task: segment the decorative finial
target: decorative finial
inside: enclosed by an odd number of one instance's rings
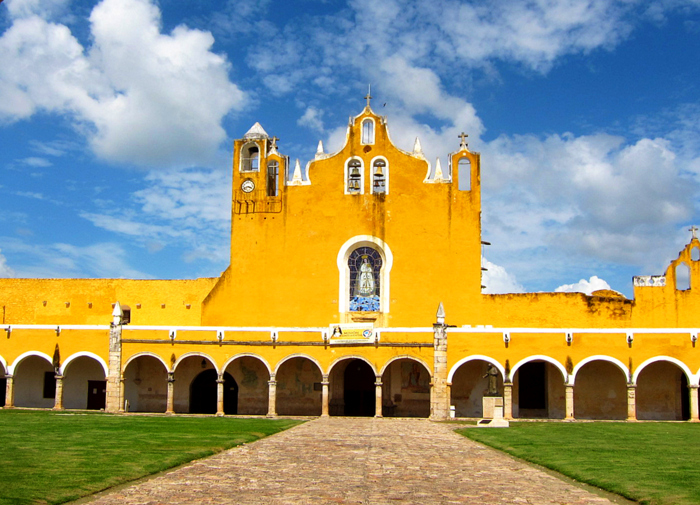
[[[367,108],[371,107],[370,106],[370,101],[372,97],[371,94],[371,85],[372,84],[368,85],[368,94],[364,97],[367,101]]]
[[[438,324],[444,324],[446,315],[445,312],[442,302],[441,301],[437,310],[436,317],[436,319]]]
[[[697,239],[697,235],[698,227],[697,227],[694,225],[689,228],[689,231],[693,232],[692,233],[692,239]]]
[[[291,184],[292,186],[303,185],[303,181],[300,164],[299,159],[296,159],[296,162],[294,170]]]
[[[414,154],[418,154],[423,152],[421,143],[418,137],[416,137],[414,145],[413,152]]]
[[[444,181],[444,177],[441,165],[440,158],[438,157],[436,161],[435,173],[433,179],[436,182],[442,182]]]
[[[459,137],[457,138],[461,138],[461,140],[460,147],[465,148],[469,147],[468,146],[466,141],[466,137],[469,135],[463,132],[457,136]]]
[[[318,144],[317,150],[316,154],[324,154],[324,151],[323,142],[320,140]]]

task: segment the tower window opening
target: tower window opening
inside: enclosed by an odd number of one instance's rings
[[[676,290],[690,290],[690,267],[684,262],[680,262],[676,267],[675,272]]]
[[[697,247],[693,247],[691,250],[691,260],[694,261],[699,261],[700,259],[700,249]]]
[[[252,145],[248,145],[243,147],[241,154],[241,171],[245,172],[252,171],[259,171],[259,159],[260,155],[258,146],[254,144]]]
[[[458,189],[461,191],[471,191],[471,163],[469,158],[464,157],[459,160],[458,165]]]
[[[374,144],[374,123],[371,119],[366,119],[362,124],[362,144]]]
[[[381,159],[377,159],[373,164],[373,171],[372,178],[373,176],[372,187],[372,192],[377,193],[386,193],[386,187],[387,175],[386,162]]]
[[[361,193],[362,185],[362,172],[361,174],[362,165],[359,160],[353,159],[348,162],[347,169],[347,181],[346,192],[350,194],[357,194]]]
[[[279,174],[279,165],[277,161],[272,161],[268,163],[267,172],[267,196],[278,196],[279,192],[278,184]]]

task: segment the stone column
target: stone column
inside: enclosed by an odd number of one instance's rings
[[[510,420],[513,419],[512,400],[512,390],[513,386],[512,382],[504,382],[504,419]]]
[[[382,387],[381,376],[376,376],[375,387],[375,417],[382,417]]]
[[[125,412],[125,380],[123,374],[120,378],[119,401],[119,405],[118,412]]]
[[[216,382],[217,386],[217,407],[216,416],[224,416],[224,382],[223,374],[220,374]]]
[[[110,325],[109,338],[109,364],[108,375],[106,378],[106,401],[105,410],[108,412],[118,412],[124,410],[121,375],[122,376],[121,364],[122,358],[122,345],[121,338],[122,332],[121,317],[114,316],[115,321]],[[116,305],[115,310],[119,307]]]
[[[321,417],[329,417],[329,375],[322,375],[322,412]]]
[[[272,373],[268,382],[269,387],[268,396],[268,410],[267,417],[277,417],[276,408],[276,374]]]
[[[690,421],[696,422],[700,421],[698,403],[698,386],[696,385],[689,386],[690,404]]]
[[[175,381],[174,376],[174,372],[168,372],[167,385],[166,414],[174,414],[174,383]]]
[[[4,408],[14,408],[14,379],[13,375],[6,375],[6,389],[5,404]]]
[[[628,382],[627,387],[627,421],[637,421],[636,410],[636,385]]]
[[[434,331],[434,366],[431,387],[431,401],[430,418],[437,420],[447,419],[449,416],[449,398],[447,394],[447,334],[446,330],[447,326],[442,322],[438,322],[433,325]]]
[[[565,384],[565,420],[574,420],[574,385],[570,384]]]
[[[55,402],[53,410],[63,410],[63,376],[57,373],[55,376],[56,385],[55,388]]]

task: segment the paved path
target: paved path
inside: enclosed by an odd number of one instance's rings
[[[91,505],[272,504],[474,504],[611,504],[608,500],[473,442],[453,432],[448,425],[421,420],[359,418],[326,418],[312,421],[262,440],[187,465],[173,471],[97,498]]]

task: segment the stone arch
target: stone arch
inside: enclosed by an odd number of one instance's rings
[[[635,371],[633,378],[636,388],[636,403],[637,419],[644,420],[677,420],[690,419],[690,397],[689,386],[694,379],[687,366],[679,360],[666,356],[661,356],[647,359]]]
[[[125,363],[122,368],[122,374],[126,371],[127,366],[134,360],[141,357],[147,356],[152,357],[161,362],[166,372],[171,371],[169,367],[163,358],[157,354],[149,351],[143,351],[145,352],[140,352],[129,357]]]
[[[82,351],[73,354],[64,360],[64,361],[60,368],[60,374],[64,375],[66,369],[69,364],[74,360],[81,357],[86,357],[91,358],[98,362],[101,366],[103,370],[105,378],[109,373],[108,366],[104,359],[98,355],[94,353],[86,351]]]
[[[512,368],[510,376],[513,383],[513,416],[517,418],[542,418],[563,419],[565,415],[565,383],[568,375],[563,365],[553,358],[543,355],[534,355],[521,360]]]
[[[216,365],[215,361],[209,356],[201,352],[190,352],[184,354],[177,359],[173,366],[173,377],[175,381],[173,389],[173,409],[175,412],[186,413],[190,412],[192,394],[191,387],[194,380],[204,371],[208,369],[213,371],[217,376],[221,373]],[[216,412],[216,397],[214,400],[214,412]]]
[[[455,417],[483,418],[483,399],[488,389],[489,380],[486,376],[488,366],[492,365],[498,369],[497,386],[499,393],[504,393],[503,384],[505,380],[505,368],[495,360],[487,356],[479,355],[472,355],[461,360],[453,366],[448,376],[448,381],[451,385],[450,392],[450,404],[455,407]]]
[[[627,391],[628,371],[624,364],[617,359],[606,356],[592,356],[581,361],[576,367],[570,378],[570,382],[574,385],[574,417],[578,419],[605,420],[625,420],[627,416]]]
[[[294,353],[284,357],[278,362],[275,368],[275,376],[279,371],[280,367],[286,362],[292,359],[297,358],[304,358],[309,360],[315,364],[318,368],[319,372],[323,375],[323,368],[320,363],[317,359],[305,354],[301,353]]]
[[[129,357],[122,371],[125,406],[125,410],[133,412],[165,412],[167,408],[167,383],[169,368],[165,361],[157,354],[150,352],[142,352]]]
[[[569,383],[574,385],[576,377],[580,369],[587,364],[594,361],[605,361],[610,363],[618,367],[622,371],[624,375],[626,380],[629,380],[629,370],[627,366],[621,361],[616,358],[604,355],[595,355],[583,359],[575,366],[572,372],[569,377]]]
[[[451,369],[448,375],[448,382],[452,382],[454,374],[459,367],[464,364],[470,361],[475,360],[481,360],[490,363],[496,367],[504,378],[506,377],[505,368],[498,361],[488,356],[484,355],[471,355],[466,357],[459,360]],[[513,373],[511,370],[511,377]]]
[[[348,264],[349,257],[354,250],[360,247],[372,247],[378,251],[382,260],[382,266],[380,272],[380,311],[384,313],[388,313],[390,309],[390,275],[393,264],[393,255],[391,250],[388,245],[382,240],[376,237],[369,235],[358,235],[346,241],[340,248],[337,258],[337,263],[339,274],[339,312],[343,313],[349,311],[350,275]]]
[[[389,366],[389,365],[395,361],[403,359],[410,359],[418,362],[424,366],[432,378],[432,372],[431,367],[428,363],[421,359],[415,356],[407,355],[399,355],[391,358],[386,362],[380,370],[378,375],[382,376]]]
[[[690,253],[691,261],[700,261],[700,250],[697,246],[693,246],[691,249],[691,255]]]
[[[16,358],[10,368],[13,377],[14,391],[14,405],[18,407],[51,408],[55,405],[55,370],[52,363],[52,358],[46,354],[38,351],[27,351]]]
[[[197,414],[216,414],[218,409],[218,385],[219,375],[214,368],[208,368],[199,372],[191,381],[189,387],[189,405],[188,412]],[[227,415],[234,415],[238,413],[238,385],[232,375],[227,372],[222,372],[223,384],[223,412]]]
[[[214,359],[210,356],[204,353],[194,351],[196,352],[189,352],[182,355],[177,359],[173,365],[172,370],[175,373],[179,364],[183,361],[188,358],[195,357],[200,357],[208,361],[219,374],[219,370]]]
[[[226,373],[232,376],[237,386],[236,413],[242,415],[265,415],[268,411],[269,389],[269,382],[271,374],[271,370],[267,362],[261,357],[252,353],[240,353],[227,360],[222,369]],[[229,385],[228,394],[232,392]]]
[[[328,376],[332,373],[334,367],[343,361],[356,359],[364,361],[372,370],[375,376],[382,374],[377,374],[376,368],[373,363],[369,361],[366,357],[359,355],[346,355],[340,357],[336,359],[329,365],[328,370]]]
[[[60,372],[63,377],[63,395],[62,399],[63,407],[67,409],[79,409],[104,410],[106,406],[106,380],[108,373],[103,359],[93,353],[85,352],[81,352],[71,355],[64,363]]]
[[[276,388],[276,410],[279,415],[317,416],[321,414],[322,406],[322,387],[321,383],[323,379],[322,368],[316,360],[308,356],[296,354],[284,358],[278,365],[275,372]]]
[[[430,414],[430,398],[432,378],[429,367],[423,361],[412,356],[398,356],[393,358],[383,367],[381,376],[382,388],[382,415],[388,417],[418,417],[427,418]]]

